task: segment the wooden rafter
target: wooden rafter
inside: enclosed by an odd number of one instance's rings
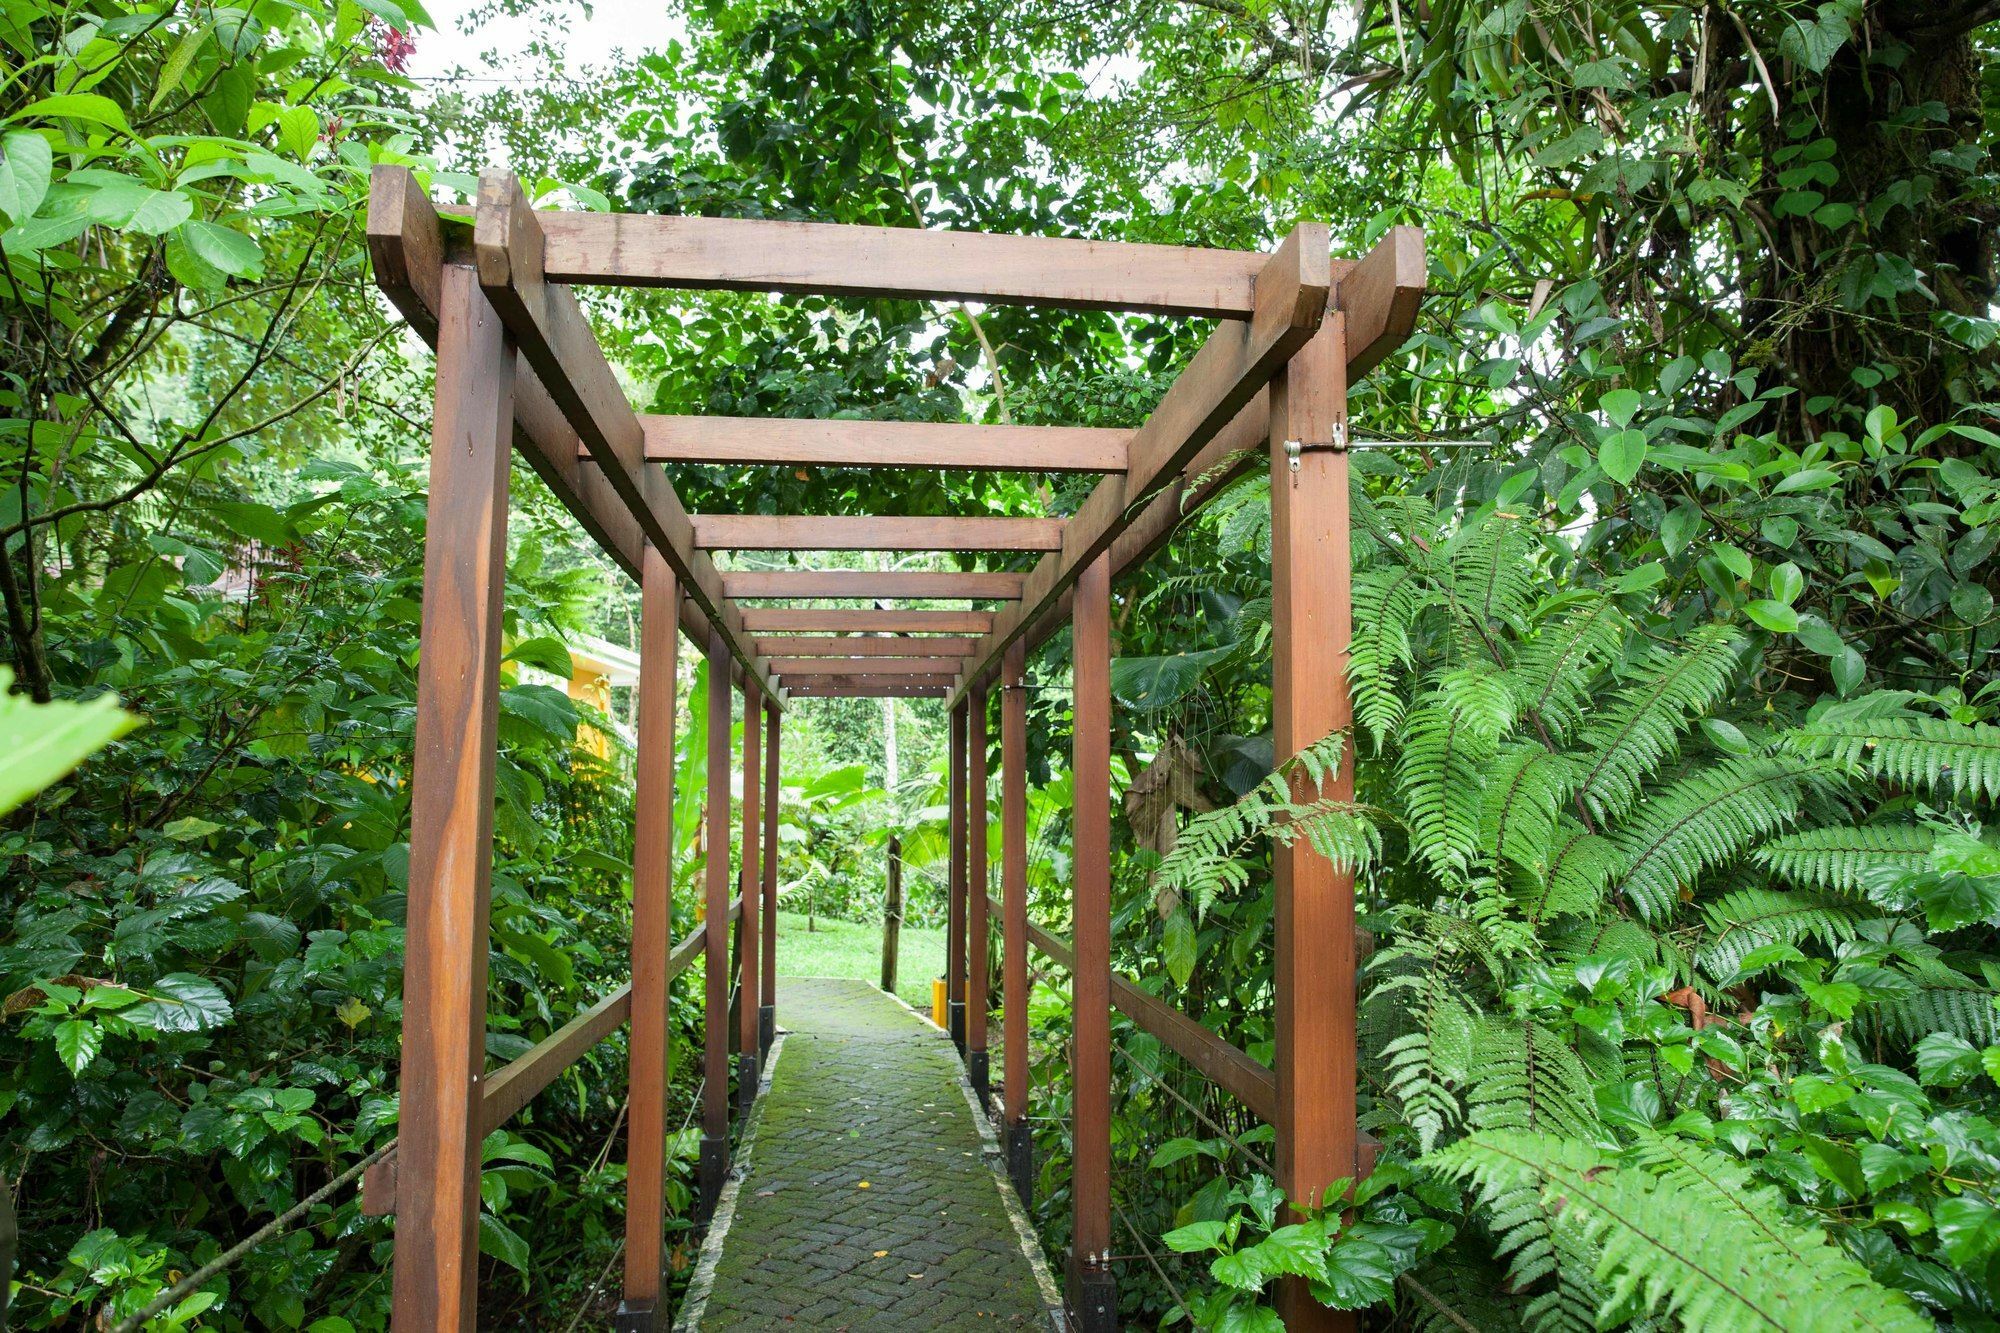
[[[699,549],[926,551],[965,552],[981,551],[1054,551],[1062,548],[1064,522],[1059,519],[975,516],[926,517],[704,514],[692,516],[693,545]]]
[[[1106,473],[1124,470],[1131,430],[838,419],[828,420],[646,415],[639,418],[644,432],[644,455],[649,461],[772,466],[908,467],[944,469]]]
[[[909,610],[895,611],[865,609],[827,610],[783,608],[745,609],[742,614],[746,628],[755,633],[790,632],[813,634],[842,633],[935,633],[957,635],[989,633],[996,618],[991,612]],[[904,642],[906,652],[910,641]]]
[[[766,571],[732,571],[722,574],[724,595],[737,600],[809,598],[875,600],[920,598],[925,599],[1018,600],[1026,577],[1019,573],[987,572],[834,570],[801,569]]]
[[[895,634],[882,636],[758,637],[752,640],[756,651],[764,656],[821,657],[879,656],[894,657],[921,654],[943,657],[964,657],[976,651],[977,640],[969,637]],[[746,610],[746,616],[757,614]]]
[[[948,672],[926,674],[806,673],[785,676],[787,683],[802,688],[839,685],[878,686],[893,689],[916,688],[950,688],[956,677]]]
[[[804,676],[863,675],[941,675],[955,678],[960,662],[956,656],[938,657],[877,657],[831,658],[806,657],[790,658],[772,657],[769,662],[773,674],[785,679]]]

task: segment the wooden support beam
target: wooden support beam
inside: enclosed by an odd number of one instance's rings
[[[990,1114],[987,1027],[990,998],[988,952],[989,938],[988,889],[989,811],[987,695],[977,687],[967,696],[967,911],[966,1032],[968,1075],[980,1106]]]
[[[1347,319],[1338,311],[1272,384],[1270,426],[1272,590],[1272,711],[1275,758],[1280,764],[1331,734],[1350,732],[1352,718],[1346,670],[1352,629],[1348,453],[1329,447],[1292,450],[1289,441],[1328,442],[1347,438]],[[1357,1176],[1355,892],[1353,874],[1299,839],[1272,844],[1277,1180],[1289,1203],[1301,1207],[1334,1206],[1325,1193],[1335,1181]],[[1356,1327],[1353,1313],[1327,1309],[1313,1299],[1304,1279],[1285,1279],[1276,1300],[1287,1329],[1331,1333]],[[1353,800],[1353,756],[1343,753],[1335,777],[1321,790],[1302,769],[1291,774],[1294,800]]]
[[[702,1218],[711,1216],[729,1165],[728,1049],[729,979],[729,940],[726,904],[729,898],[731,809],[730,804],[731,691],[728,680],[729,649],[720,628],[710,631],[706,656],[709,669],[706,718],[707,735],[705,808],[704,889],[707,939],[704,996],[704,1080],[702,1092],[703,1129],[698,1167],[699,1206]]]
[[[1078,239],[761,220],[546,211],[538,219],[549,239],[544,265],[551,281],[854,297],[1051,305],[1208,318],[1242,317],[1252,312],[1262,256],[1249,252]]]
[[[781,713],[766,700],[762,854],[761,858],[763,928],[760,935],[763,949],[759,1014],[759,1058],[767,1058],[775,1039],[776,941],[779,894],[778,881],[778,807],[780,799]]]
[[[1108,473],[1124,470],[1130,429],[996,425],[841,419],[827,420],[641,415],[646,459],[657,462],[804,467],[907,467],[928,469]]]
[[[771,682],[747,647],[737,610],[722,594],[719,571],[694,542],[688,515],[663,470],[644,463],[643,431],[578,304],[568,288],[546,280],[544,268],[545,239],[515,176],[504,171],[482,174],[472,245],[480,283],[581,444],[650,540],[670,562],[686,594],[721,632],[736,662],[768,691]]]
[[[629,1042],[626,1235],[623,1300],[618,1313],[620,1322],[650,1329],[662,1321],[667,1252],[665,1244],[665,1160],[671,1071],[668,960],[672,947],[672,861],[679,592],[666,559],[649,545],[644,552],[641,583],[640,665],[632,886],[631,987],[632,1029]]]
[[[752,640],[758,654],[767,656],[844,658],[858,656],[903,657],[914,654],[938,657],[960,658],[976,652],[976,641],[968,637],[910,636],[895,635],[876,637],[757,637]]]
[[[968,725],[966,701],[960,700],[950,711],[947,748],[948,836],[946,992],[949,1034],[962,1057],[966,1050],[965,1005],[967,850],[967,755]]]
[[[396,1330],[473,1330],[477,1321],[481,1158],[479,1129],[485,1061],[488,936],[514,355],[504,329],[468,270],[450,269],[442,277],[416,710],[404,988],[400,1153],[414,1187],[395,1238],[392,1321]]]
[[[1117,1327],[1117,1297],[1111,1260],[1110,1037],[1110,575],[1108,555],[1100,555],[1088,564],[1077,584],[1073,634],[1073,730],[1071,776],[1073,796],[1072,1137],[1072,1238],[1067,1275],[1069,1304],[1083,1333],[1107,1333]]]
[[[798,698],[945,698],[950,692],[950,684],[914,685],[909,683],[909,678],[899,678],[895,681],[870,684],[838,683],[834,684],[799,684],[788,686],[788,693]]]
[[[1020,597],[1026,575],[1004,572],[896,571],[795,569],[791,570],[725,572],[722,577],[723,594],[735,600],[799,598],[856,599],[860,600],[917,599],[1015,600]]]
[[[1027,848],[1025,645],[1019,640],[1008,648],[1001,673],[1002,969],[1003,1056],[1002,1119],[1009,1176],[1024,1207],[1032,1204],[1034,1174],[1031,1130],[1026,1121],[1028,1078],[1028,979],[1026,961],[1026,892]]]
[[[768,659],[773,673],[782,678],[801,676],[834,676],[941,675],[954,678],[961,659],[954,655],[943,657],[860,657],[848,659],[825,657],[773,657]]]
[[[692,517],[693,545],[702,550],[835,550],[968,552],[983,551],[1054,551],[1062,548],[1063,519],[996,517],[928,517],[700,514]]]
[[[907,674],[861,672],[857,673],[817,672],[809,669],[801,672],[788,673],[782,677],[788,688],[810,688],[841,685],[878,686],[893,688],[950,688],[957,678],[951,671],[936,671],[929,673]]]
[[[1422,293],[1422,235],[1412,228],[1393,228],[1359,263],[1327,262],[1325,229],[1301,225],[1271,257],[1257,285],[1258,311],[1250,320],[1222,325],[1205,343],[1134,438],[1126,476],[1105,478],[1068,522],[1062,551],[1043,558],[1030,574],[1021,600],[1002,614],[953,698],[973,679],[991,677],[1007,644],[1035,627],[1076,580],[1082,568],[1144,514],[1163,524],[1168,512],[1148,508],[1155,492],[1197,480],[1189,464],[1251,404],[1266,382],[1316,331],[1337,287],[1350,322],[1378,324],[1383,331],[1372,345],[1392,347],[1408,334]]]
[[[754,1104],[761,1069],[759,1013],[762,991],[760,976],[762,953],[759,937],[763,914],[756,909],[761,886],[761,782],[763,699],[753,685],[746,684],[743,692],[742,795],[740,894],[753,908],[741,917],[738,1022],[738,1109],[746,1115]]]
[[[746,610],[742,613],[745,626],[754,633],[793,632],[815,634],[838,633],[874,634],[881,633],[913,634],[934,633],[957,635],[987,633],[995,623],[994,613],[969,611],[830,609],[767,608]],[[928,652],[929,644],[922,640],[876,640],[898,644],[898,652],[906,656],[913,646]]]

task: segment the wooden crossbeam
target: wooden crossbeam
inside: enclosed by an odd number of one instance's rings
[[[844,673],[805,672],[784,676],[788,683],[804,686],[825,685],[879,685],[900,688],[949,688],[957,678],[952,672],[941,672],[902,674]]]
[[[834,296],[1053,305],[1212,318],[1241,318],[1254,312],[1263,256],[1250,252],[1076,239],[744,219],[547,212],[537,218],[548,240],[543,269],[552,282],[818,294]]]
[[[795,698],[944,698],[949,692],[949,685],[926,686],[900,682],[893,684],[863,684],[841,683],[827,684],[805,683],[787,687],[790,693]]]
[[[770,666],[774,675],[787,679],[803,676],[827,675],[945,675],[954,678],[961,663],[957,656],[935,657],[917,657],[796,658],[771,657]]]
[[[1126,429],[886,421],[641,415],[646,459],[657,462],[780,466],[905,467],[944,469],[1106,473],[1124,470],[1131,431]]]
[[[719,571],[695,541],[687,513],[662,470],[644,465],[640,424],[572,293],[544,277],[545,240],[516,178],[509,172],[486,172],[481,177],[472,248],[482,288],[565,419],[645,533],[671,564],[686,593],[721,633],[732,658],[768,691],[772,684],[747,647],[737,609],[722,594]]]
[[[828,570],[726,571],[721,578],[724,594],[732,599],[813,598],[874,600],[914,598],[935,599],[1009,600],[1019,599],[1025,578],[1024,574],[1003,572]]]
[[[1059,551],[1063,544],[1063,519],[992,517],[917,517],[701,514],[692,517],[693,546],[699,549],[926,551]]]
[[[891,611],[867,609],[827,610],[788,608],[752,609],[742,611],[745,627],[754,633],[791,632],[814,634],[841,633],[936,633],[958,635],[987,633],[994,627],[994,613],[965,611]],[[887,641],[899,643],[899,655],[906,655],[917,640]]]
[[[919,653],[933,656],[962,658],[976,652],[977,640],[968,637],[887,635],[878,637],[849,636],[841,637],[758,637],[752,640],[755,650],[762,655],[771,656],[843,658],[857,656],[896,657]]]
[[[1320,224],[1300,224],[1270,258],[1257,286],[1258,308],[1249,320],[1220,325],[1189,363],[1133,439],[1127,473],[1105,477],[1066,525],[1062,549],[1044,557],[1029,575],[1022,599],[1003,612],[951,697],[955,704],[971,681],[993,676],[1007,645],[1033,627],[1074,584],[1086,566],[1146,512],[1156,494],[1187,478],[1187,468],[1217,435],[1230,428],[1275,373],[1312,337],[1333,304],[1336,283],[1346,299],[1337,303],[1351,326],[1362,329],[1368,352],[1379,359],[1406,335],[1423,287],[1422,232],[1414,227],[1395,227],[1357,264],[1336,264],[1328,259],[1329,235]]]

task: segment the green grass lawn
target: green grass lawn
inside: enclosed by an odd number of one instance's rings
[[[864,924],[818,917],[815,929],[809,932],[805,915],[780,911],[777,935],[777,961],[779,975],[856,978],[879,983],[882,934],[880,922]],[[944,930],[916,928],[906,924],[900,932],[897,992],[922,1013],[929,1014],[931,979],[942,974],[945,945]]]

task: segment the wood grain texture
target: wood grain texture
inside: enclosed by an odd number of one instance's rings
[[[1364,259],[1338,282],[1333,306],[1347,316],[1348,347],[1346,372],[1350,382],[1359,378],[1403,344],[1415,326],[1426,285],[1426,262],[1423,232],[1418,227],[1393,226]]]
[[[967,696],[968,733],[967,738],[967,887],[966,1039],[968,1052],[983,1053],[987,1050],[987,1018],[990,1005],[989,966],[989,811],[987,694],[976,689]]]
[[[700,550],[822,550],[978,552],[983,551],[1052,551],[1061,549],[1064,522],[1060,519],[996,517],[936,517],[701,514],[692,517],[693,545]]]
[[[911,685],[907,678],[899,678],[892,682],[873,684],[860,684],[848,683],[788,686],[788,692],[796,698],[944,698],[950,693],[950,685]]]
[[[949,1004],[962,1007],[965,997],[967,848],[967,753],[968,725],[965,701],[961,701],[949,711],[947,761],[948,826],[946,994]],[[952,1035],[963,1051],[962,1008],[954,1010]]]
[[[1019,640],[1008,648],[1001,673],[1002,971],[1003,1055],[1002,1102],[1004,1123],[1009,1126],[1022,1125],[1027,1113],[1028,981],[1026,951],[1027,834],[1025,645]]]
[[[762,887],[761,822],[763,736],[762,725],[765,711],[761,697],[752,684],[743,690],[743,720],[739,892],[747,903],[757,904]],[[740,941],[740,965],[737,1049],[755,1061],[760,1043],[759,1022],[762,912],[753,909],[743,914]],[[739,1105],[747,1108],[757,1091],[754,1079],[739,1087]]]
[[[671,1127],[668,1122],[669,1080],[671,1072],[668,961],[672,948],[672,858],[679,595],[677,581],[666,559],[649,544],[644,551],[641,582],[640,655],[632,887],[631,990],[632,1025],[629,1052],[624,1298],[628,1302],[659,1300],[665,1269],[665,1153]]]
[[[991,612],[910,610],[890,611],[867,609],[830,609],[753,608],[742,612],[744,626],[753,633],[793,632],[813,634],[840,633],[887,633],[910,634],[937,633],[955,635],[987,633],[996,620]],[[901,643],[900,651],[907,653],[911,641],[881,640]]]
[[[992,470],[1076,473],[1107,473],[1124,471],[1131,430],[1106,428],[994,425],[866,420],[641,415],[646,459],[657,462],[808,467],[901,467],[953,470]]]
[[[765,755],[761,870],[763,927],[760,935],[763,951],[761,971],[761,1005],[768,1010],[776,1004],[776,941],[778,906],[779,852],[778,830],[780,798],[781,714],[767,699],[765,706]]]
[[[416,710],[404,988],[399,1194],[405,1205],[394,1240],[393,1325],[397,1330],[473,1330],[477,1319],[481,1102],[483,1098],[489,914],[514,353],[502,323],[468,270],[450,267],[441,281],[438,388],[434,411]]]
[[[1100,555],[1087,566],[1077,584],[1074,604],[1072,781],[1073,785],[1072,964],[1073,1042],[1072,1271],[1105,1267],[1111,1250],[1110,1181],[1110,725],[1110,578],[1108,557]]]
[[[724,595],[737,600],[792,598],[852,599],[869,600],[918,598],[929,599],[1009,600],[1020,597],[1025,576],[1017,573],[985,572],[832,570],[801,569],[769,571],[728,571],[721,576]]]
[[[901,657],[913,655],[961,658],[976,651],[976,640],[965,637],[896,634],[873,637],[753,637],[754,651],[764,656],[843,658],[857,656]]]
[[[927,674],[821,673],[806,671],[782,676],[788,689],[808,689],[847,685],[895,688],[949,688],[956,683],[956,674],[945,672]]]
[[[825,657],[772,657],[768,659],[772,671],[777,677],[858,675],[863,676],[910,675],[945,675],[955,677],[961,659],[955,655],[940,657],[860,657],[848,659]]]
[[[708,667],[704,872],[705,924],[707,932],[704,996],[704,1077],[702,1111],[704,1137],[712,1140],[727,1138],[729,1115],[729,926],[731,818],[730,784],[732,691],[726,686],[729,649],[720,631],[712,629],[706,651]]]
[[[552,281],[693,289],[810,293],[832,296],[1054,305],[1199,317],[1240,317],[1250,313],[1262,256],[1249,252],[1090,240],[762,220],[550,212],[539,215],[548,242],[545,265]]]
[[[1352,728],[1346,662],[1352,633],[1348,454],[1312,449],[1293,459],[1284,448],[1285,440],[1329,440],[1346,425],[1346,316],[1337,312],[1272,386],[1270,442],[1272,546],[1272,710],[1275,757],[1279,763],[1329,735]],[[1286,1198],[1301,1206],[1331,1204],[1324,1191],[1338,1179],[1354,1177],[1357,1168],[1355,895],[1353,877],[1301,840],[1273,843],[1275,1062],[1277,1101],[1275,1166]],[[1277,1302],[1288,1329],[1353,1329],[1354,1315],[1322,1308],[1300,1280],[1280,1283]],[[1329,788],[1315,788],[1302,770],[1293,776],[1295,800],[1353,800],[1353,759],[1345,754]]]

